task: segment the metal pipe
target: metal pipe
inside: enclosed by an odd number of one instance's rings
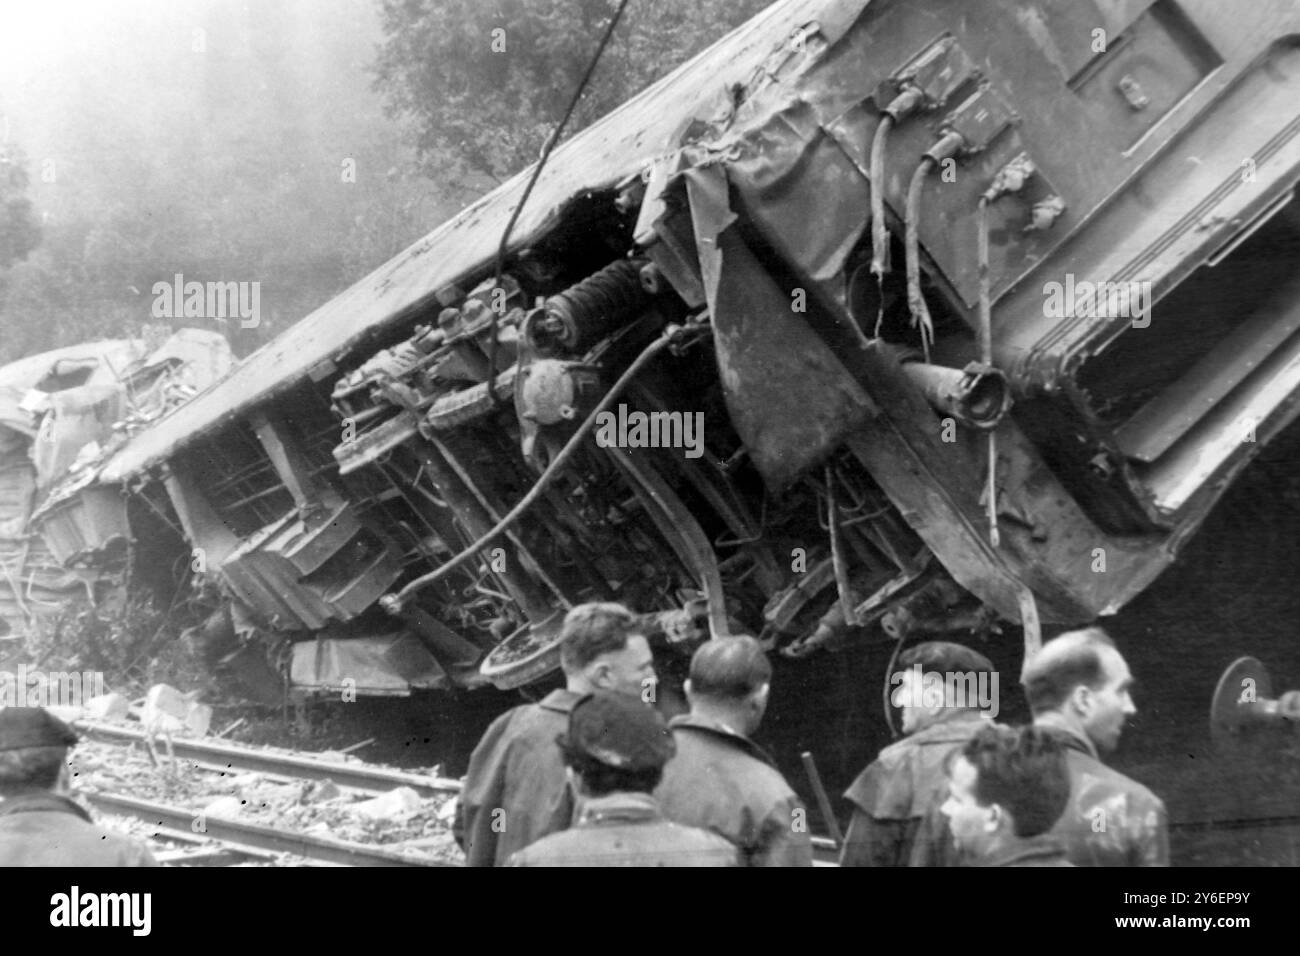
[[[834,491],[835,478],[832,466],[828,463],[826,467],[826,479],[828,506],[828,527],[839,603],[845,625],[851,627],[857,626],[858,620],[855,614],[847,561],[844,556]]]
[[[891,112],[886,112],[882,117],[873,137],[869,165],[872,242],[872,257],[870,269],[879,282],[889,269],[889,241],[884,212],[884,191],[883,186],[885,151],[889,132],[896,121]]]
[[[1010,389],[1005,377],[999,370],[973,362],[963,370],[919,362],[905,362],[901,369],[921,391],[935,410],[976,428],[990,429],[996,426],[1010,406]]]
[[[919,329],[926,363],[930,360],[930,345],[933,340],[933,322],[920,288],[919,244],[918,227],[920,211],[920,201],[925,180],[931,170],[936,164],[936,160],[927,155],[918,165],[910,181],[906,201],[904,222],[905,232],[906,280],[908,306],[913,326]]]
[[[905,81],[902,90],[883,110],[881,119],[873,135],[868,172],[871,192],[872,240],[871,272],[880,280],[889,269],[889,244],[884,211],[884,170],[887,140],[892,128],[920,107],[924,100],[924,93],[919,87]]]
[[[815,797],[834,844],[837,850],[843,843],[844,837],[833,811],[829,797],[820,777],[815,761],[811,752],[802,752],[801,758]]]
[[[655,357],[668,346],[681,327],[670,324],[659,338],[650,343],[631,364],[558,454],[525,497],[491,529],[474,543],[437,569],[410,582],[397,593],[386,595],[380,599],[381,606],[390,614],[400,613],[402,605],[417,592],[431,585],[462,565],[483,550],[526,512],[537,500],[545,489],[558,475],[594,427],[598,416],[607,410],[636,375]]]
[[[978,325],[977,332],[980,361],[986,365],[992,366],[991,298],[989,256],[988,198],[987,195],[980,197],[977,208],[977,222],[978,236],[977,245],[978,267]]]
[[[959,133],[949,131],[925,155],[914,172],[909,185],[906,201],[904,223],[908,306],[914,326],[920,330],[925,361],[929,362],[929,348],[934,340],[933,322],[920,289],[919,235],[920,203],[925,179],[937,164],[956,155],[966,143]]]
[[[978,323],[977,332],[980,361],[988,375],[999,374],[993,366],[988,208],[989,204],[1005,193],[1018,192],[1035,172],[1035,165],[1026,153],[1020,153],[1000,170],[978,201],[977,211],[978,301]],[[987,446],[987,482],[985,494],[985,504],[991,545],[995,547],[1000,543],[997,510],[997,451],[996,434],[990,425]]]

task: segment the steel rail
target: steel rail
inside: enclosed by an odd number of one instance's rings
[[[404,855],[382,846],[360,844],[328,837],[284,830],[258,824],[217,817],[204,814],[202,818],[203,833],[214,840],[346,866],[421,867],[455,866],[451,863]],[[87,792],[79,795],[103,812],[131,817],[165,830],[191,830],[200,814],[196,811],[108,792]],[[166,832],[158,832],[159,838],[168,839]]]
[[[223,765],[229,769],[250,772],[260,772],[311,780],[329,779],[339,786],[380,793],[400,787],[410,787],[422,797],[443,796],[460,791],[460,782],[454,779],[430,777],[350,762],[332,762],[299,755],[265,751],[223,741],[172,737],[170,741],[171,751],[179,758],[203,764]],[[143,743],[152,738],[146,731],[83,718],[74,722],[74,726],[92,740],[111,743]],[[153,734],[152,739],[156,742],[163,738]]]

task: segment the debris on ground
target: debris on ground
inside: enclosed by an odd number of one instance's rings
[[[341,786],[330,780],[307,780],[265,773],[225,770],[169,755],[166,739],[159,737],[151,748],[141,741],[129,746],[82,739],[70,757],[74,793],[109,792],[192,810],[196,817],[235,819],[289,831],[328,836],[338,840],[381,846],[403,853],[447,863],[460,863],[463,858],[450,833],[455,793],[425,799],[410,787],[399,787],[382,795]],[[184,864],[192,857],[196,863],[210,866],[216,853],[195,851],[177,842],[153,839],[154,826],[127,818],[95,814],[104,826],[148,840],[173,864]],[[258,865],[301,865],[302,858],[268,854]],[[357,759],[339,753],[337,762],[360,763]],[[436,767],[426,771],[432,777],[439,775]]]

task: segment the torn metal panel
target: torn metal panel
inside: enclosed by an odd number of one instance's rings
[[[64,568],[54,557],[42,539],[35,535],[19,539],[0,539],[0,614],[16,633],[25,633],[34,618],[56,614],[70,599],[89,594],[87,583],[81,576]]]
[[[833,138],[823,129],[818,111],[807,101],[782,102],[763,124],[740,139],[726,164],[729,177],[741,199],[747,217],[770,239],[775,250],[801,276],[822,283],[831,282],[842,270],[851,250],[860,240],[870,220],[870,188],[865,177]],[[821,215],[807,215],[811,208],[821,208]],[[835,203],[826,203],[827,196],[835,196]]]
[[[0,388],[16,388],[25,391],[36,389],[49,392],[82,385],[108,385],[116,383],[123,372],[148,352],[144,341],[123,339],[77,344],[25,357],[0,368]]]
[[[719,373],[733,424],[770,488],[780,488],[831,450],[873,414],[875,403],[845,372],[844,364],[809,326],[791,291],[779,288],[732,226],[737,220],[727,200],[727,177],[719,165],[694,169],[687,175],[702,270],[711,310]]]
[[[348,621],[365,611],[400,575],[399,557],[356,521],[346,507],[306,518],[293,512],[245,540],[218,565],[226,584],[247,604],[259,612],[278,630],[319,630],[332,621]]]
[[[42,536],[57,561],[65,567],[92,566],[104,571],[119,571],[125,561],[127,545],[131,532],[127,518],[126,501],[119,486],[96,485],[87,481],[67,489],[56,501],[47,501],[31,521],[32,529]]]
[[[293,644],[289,676],[292,689],[337,692],[351,692],[363,696],[409,696],[413,690],[447,689],[451,686],[446,674],[416,637],[407,632],[367,637],[334,637],[325,632],[313,639]]]
[[[13,632],[24,633],[34,618],[54,613],[71,598],[88,593],[88,581],[64,568],[61,559],[67,552],[50,548],[29,522],[45,493],[77,459],[84,444],[108,435],[121,405],[121,387],[116,374],[146,353],[144,343],[130,340],[115,340],[78,345],[30,356],[0,368],[0,616]],[[108,537],[123,543],[110,516],[105,526]]]
[[[240,544],[240,539],[223,519],[216,513],[188,465],[182,459],[170,463],[163,482],[170,500],[188,540],[203,558],[201,572],[205,570],[214,572]]]
[[[43,491],[49,489],[71,466],[84,446],[106,440],[112,433],[113,425],[122,418],[127,406],[124,388],[118,385],[86,385],[50,394],[47,412],[31,449],[39,486]]]

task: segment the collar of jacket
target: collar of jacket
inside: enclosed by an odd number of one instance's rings
[[[1045,835],[1031,838],[1012,840],[1009,844],[978,861],[976,865],[980,867],[995,867],[1012,866],[1029,861],[1064,859],[1066,855],[1065,843],[1056,838]]]
[[[635,792],[617,792],[603,796],[586,798],[582,804],[577,821],[579,825],[595,826],[647,822],[663,819],[663,815],[656,800],[650,794]]]
[[[671,729],[686,728],[698,730],[729,743],[753,757],[775,768],[775,762],[765,750],[749,739],[723,723],[692,714],[684,714],[671,719],[668,725]]]
[[[538,703],[540,707],[564,714],[569,714],[578,701],[582,700],[587,695],[574,692],[564,688],[560,688],[552,691]]]
[[[937,721],[910,735],[901,739],[919,743],[938,743],[963,742],[971,736],[971,726],[986,723],[992,723],[991,719],[983,717],[980,712],[963,709],[956,709],[949,714],[941,715]]]
[[[1083,733],[1065,725],[1061,720],[1050,713],[1034,719],[1034,725],[1050,731],[1066,747],[1083,753],[1100,762],[1100,756],[1093,742]]]
[[[80,817],[87,822],[92,822],[86,811],[70,798],[47,791],[35,791],[9,797],[0,802],[0,817],[25,812],[60,812],[71,813]]]

